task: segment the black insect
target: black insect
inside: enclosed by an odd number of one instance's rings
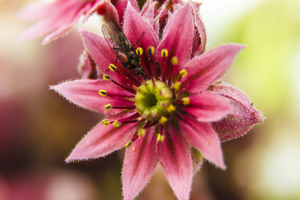
[[[129,41],[126,37],[122,32],[114,23],[110,22],[109,27],[106,25],[102,25],[101,29],[104,37],[108,45],[116,57],[116,59],[115,66],[118,58],[119,59],[124,67],[129,70],[131,74],[135,76],[137,75],[142,76],[146,81],[147,77],[146,74],[144,70],[141,66],[140,60],[135,51],[134,52],[134,47],[139,41],[143,35],[144,33],[141,36],[135,44],[131,45]]]

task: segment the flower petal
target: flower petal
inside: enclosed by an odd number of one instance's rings
[[[77,70],[81,77],[81,78],[88,79],[95,79],[99,76],[98,75],[95,63],[94,62],[89,54],[85,49],[82,54],[80,56],[80,61],[77,67]]]
[[[89,132],[87,134],[76,146],[72,152],[66,160],[67,163],[73,160],[79,160],[96,158],[105,156],[125,146],[125,145],[131,138],[134,133],[138,127],[138,123],[126,123],[122,124],[117,128],[112,125],[105,126],[101,121]],[[133,114],[132,113],[122,113],[115,116],[111,116],[106,119],[111,121],[118,120]]]
[[[209,123],[205,123],[199,122],[194,119],[190,115],[186,114],[182,114],[178,120],[181,132],[183,136],[189,144],[198,149],[205,158],[209,161],[213,163],[222,169],[226,169],[226,166],[224,164],[222,151],[220,141],[218,135],[214,130]]]
[[[113,53],[103,37],[100,36],[91,32],[84,30],[80,30],[85,46],[92,57],[96,64],[102,72],[112,77],[112,79],[125,86],[131,87],[134,83],[134,77],[133,79],[125,78],[126,77],[132,77],[132,75],[126,70],[124,68],[121,64],[119,60],[118,59],[117,66],[117,70],[119,70],[123,75],[118,74],[117,72],[113,72],[109,70],[108,69],[109,65],[115,63],[116,57]]]
[[[173,65],[171,65],[171,58],[175,56],[178,58],[178,64],[173,67],[172,71],[178,68],[182,68],[187,63],[190,58],[192,50],[193,39],[194,33],[194,29],[192,20],[192,16],[190,8],[190,3],[187,3],[175,13],[171,20],[169,20],[165,27],[162,39],[157,50],[157,58],[159,63],[166,63],[162,66],[162,76],[163,80],[167,76],[167,73],[171,73],[169,67]],[[168,49],[168,58],[163,58],[161,54],[162,49]]]
[[[164,168],[166,175],[168,181],[176,196],[181,200],[188,200],[191,187],[192,178],[193,170],[190,148],[188,144],[182,136],[180,132],[176,127],[171,120],[166,123],[164,129],[164,140],[157,143],[157,148],[159,160]]]
[[[192,9],[193,19],[195,27],[195,35],[193,44],[193,48],[192,52],[193,56],[198,55],[204,52],[206,44],[206,33],[204,25],[200,16],[199,9],[199,8],[201,4],[197,3],[191,3],[192,6],[191,7]]]
[[[126,150],[125,155],[124,164],[122,173],[124,200],[132,200],[146,185],[150,179],[157,164],[158,160],[156,152],[156,139],[155,130],[156,126],[147,129],[144,136],[140,136],[140,138],[135,140]]]
[[[159,42],[158,37],[158,36],[154,30],[152,24],[151,26],[150,22],[141,17],[140,13],[139,13],[132,7],[130,3],[129,3],[126,10],[124,21],[124,33],[133,46],[138,40],[140,41],[136,44],[135,48],[140,47],[142,48],[146,55],[147,47],[152,46],[156,49],[156,48]],[[149,61],[147,57],[143,56],[141,58],[141,63],[149,63]],[[148,66],[145,70],[152,75],[152,67]],[[155,65],[155,62],[151,64]]]
[[[138,12],[140,11],[139,8],[138,4],[136,0],[118,0],[118,1],[115,6],[118,12],[119,18],[120,23],[122,23],[124,18],[126,8],[127,9],[128,4],[132,5],[133,8]]]
[[[232,111],[232,107],[227,99],[219,95],[215,94],[211,92],[206,91],[201,93],[192,95],[189,96],[190,100],[190,104],[186,106],[184,106],[181,108],[198,119],[198,121],[205,122],[209,122],[218,121],[225,117],[227,115]]]
[[[238,52],[246,46],[234,44],[225,45],[219,46],[199,56],[194,57],[193,59],[186,64],[185,68],[189,74],[181,80],[182,83],[181,88],[182,88],[181,92],[184,93],[188,92],[191,93],[197,93],[206,90],[209,85],[224,75],[230,67],[234,60]]]
[[[81,80],[76,80],[62,83],[58,85],[54,86],[50,86],[50,89],[52,89],[64,96],[68,100],[84,108],[100,112],[111,115],[116,114],[120,112],[125,109],[111,109],[107,111],[103,108],[107,104],[111,104],[112,107],[116,107],[123,106],[123,107],[130,106],[134,106],[133,102],[122,99],[122,97],[128,97],[133,98],[132,93],[126,91],[109,81],[101,80],[97,80],[79,79]],[[104,90],[108,92],[108,94],[112,95],[114,97],[107,96],[102,96],[99,94],[99,90]],[[114,98],[116,96],[121,98]]]
[[[221,141],[225,141],[237,138],[245,134],[255,125],[263,122],[265,118],[262,112],[258,110],[254,107],[246,93],[231,85],[227,83],[223,82],[219,82],[209,87],[209,91],[210,90],[229,99],[231,104],[234,109],[234,112],[226,117],[222,120],[218,122],[212,123],[213,128],[218,132]]]

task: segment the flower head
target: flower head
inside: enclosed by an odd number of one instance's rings
[[[158,162],[163,166],[169,183],[179,200],[188,200],[190,191],[193,173],[199,166],[202,156],[207,160],[222,169],[226,168],[223,158],[219,136],[212,126],[211,122],[218,122],[228,115],[234,113],[234,105],[225,95],[221,95],[209,89],[212,84],[226,73],[238,53],[245,46],[234,44],[220,46],[202,54],[205,44],[201,44],[205,39],[204,30],[200,30],[195,34],[195,24],[201,29],[192,4],[186,3],[178,8],[169,18],[160,39],[155,22],[154,15],[141,15],[129,3],[124,16],[124,34],[132,46],[133,50],[128,52],[110,48],[105,38],[84,30],[80,30],[86,49],[91,56],[102,73],[97,80],[84,79],[71,81],[50,87],[70,101],[84,108],[104,113],[108,116],[92,129],[77,145],[66,161],[89,159],[101,157],[121,148],[126,147],[125,159],[122,173],[124,200],[131,200],[139,193],[148,182]],[[138,57],[138,63],[128,55],[133,54]],[[200,38],[196,45],[194,40]]]

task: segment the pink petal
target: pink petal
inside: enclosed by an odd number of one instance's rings
[[[138,4],[136,0],[118,0],[117,4],[115,6],[118,12],[119,17],[119,21],[122,23],[124,18],[126,7],[129,5],[127,4],[131,4],[136,11],[138,12],[140,11],[139,8]]]
[[[76,146],[72,152],[66,160],[67,163],[73,160],[79,160],[96,158],[105,156],[125,146],[126,143],[129,142],[132,136],[138,127],[138,123],[123,123],[120,127],[116,128],[112,125],[104,126],[101,121],[89,132],[85,136]],[[131,113],[122,113],[115,116],[111,116],[106,119],[111,121],[118,120],[133,114]]]
[[[222,77],[227,71],[230,67],[234,60],[238,52],[246,46],[234,44],[229,44],[227,45],[223,45],[215,48],[199,56],[194,57],[193,59],[186,64],[185,68],[188,72],[187,76],[182,79],[182,83],[181,88],[183,88],[181,91],[184,93],[188,92],[191,93],[197,93],[206,90],[209,85],[216,80]]]
[[[137,43],[137,47],[141,47],[143,48],[145,52],[149,46],[154,46],[152,47],[156,48],[159,42],[158,39],[158,35],[155,35],[155,32],[151,24],[143,19],[139,13],[130,5],[132,4],[128,4],[124,20],[124,33],[130,42],[132,44],[136,43],[139,39],[141,40]],[[141,35],[143,37],[140,39]]]
[[[131,80],[134,80],[134,78],[132,79],[132,75],[126,70],[124,68],[120,63],[120,61],[117,62],[117,66],[118,70],[124,75],[120,75],[116,72],[113,72],[109,70],[108,69],[109,65],[115,63],[116,57],[113,53],[103,37],[100,36],[91,32],[83,30],[80,29],[80,30],[85,46],[92,57],[96,64],[102,72],[110,76],[112,79],[125,86],[132,87],[133,83],[134,84]],[[124,77],[131,77],[131,79],[127,79]]]
[[[180,132],[173,123],[171,119],[169,122],[167,122],[163,130],[164,140],[157,143],[157,148],[159,160],[164,168],[166,175],[168,181],[176,196],[181,200],[188,200],[191,187],[192,178],[193,170],[190,148],[188,144],[182,136]]]
[[[97,71],[96,66],[93,60],[89,54],[85,49],[84,51],[80,57],[80,61],[78,65],[77,70],[81,77],[81,78],[88,79],[96,79],[98,74]]]
[[[190,100],[190,104],[188,106],[184,106],[181,108],[198,119],[197,120],[203,122],[208,122],[219,121],[231,112],[233,108],[231,106],[228,100],[225,98],[219,95],[215,94],[214,93],[206,91],[201,93],[192,95],[189,96]]]
[[[18,13],[18,17],[21,19],[33,20],[37,20],[46,17],[48,13],[45,11],[49,10],[49,6],[50,8],[53,4],[37,1],[39,2],[34,2],[21,9]]]
[[[168,58],[165,59],[166,64],[162,65],[162,74],[163,80],[167,75],[168,71],[171,64],[170,60],[175,55],[178,59],[178,65],[174,66],[172,72],[178,68],[182,68],[187,63],[190,58],[192,50],[194,31],[191,12],[190,7],[190,3],[186,3],[184,6],[175,13],[171,20],[169,20],[164,30],[163,36],[161,41],[157,50],[157,58],[159,63],[163,63],[164,59],[161,55],[162,49],[168,49]]]
[[[98,80],[80,79],[81,80],[76,80],[62,83],[58,85],[49,87],[64,96],[67,99],[73,103],[84,108],[100,112],[111,115],[119,113],[125,109],[115,109],[113,108],[107,111],[104,108],[105,105],[109,104],[113,107],[117,106],[117,107],[121,106],[123,107],[130,106],[134,106],[134,102],[128,101],[122,97],[133,97],[133,94],[117,86],[113,83],[109,81],[102,80]],[[112,95],[113,97],[107,96],[104,97],[99,94],[99,90],[106,90],[108,94]],[[120,98],[112,98],[117,96]]]
[[[85,15],[85,20],[87,20],[87,19],[91,14],[95,12],[95,8],[96,9],[98,14],[100,15],[104,15],[106,20],[109,22],[111,21],[120,27],[119,16],[117,11],[115,7],[111,2],[100,0],[99,3],[95,4],[93,8]]]
[[[218,135],[214,130],[209,123],[205,123],[199,122],[192,118],[190,115],[186,114],[182,114],[178,120],[181,132],[183,136],[189,144],[198,149],[205,158],[209,161],[215,164],[222,169],[226,169],[226,166],[224,164],[222,151],[220,141]]]
[[[137,139],[126,149],[123,169],[122,173],[124,200],[132,200],[146,185],[150,179],[157,164],[158,160],[156,150],[156,137],[155,130],[156,126],[153,126],[145,131],[145,135],[140,137],[140,139]]]
[[[192,4],[192,11],[195,31],[195,35],[193,45],[193,56],[198,55],[204,52],[206,44],[206,33],[204,25],[200,16],[199,9],[199,8],[201,4],[193,3]]]
[[[255,125],[263,122],[265,118],[263,115],[263,113],[254,107],[246,93],[245,93],[237,88],[230,85],[224,82],[219,82],[209,87],[209,90],[216,92],[218,94],[228,98],[231,104],[235,111],[222,120],[218,122],[212,123],[213,128],[216,130],[220,137],[221,141],[225,141],[237,138],[245,134]]]
[[[147,48],[152,45],[155,49],[159,43],[158,36],[154,30],[152,24],[151,26],[150,22],[141,17],[140,13],[139,13],[132,7],[130,3],[129,3],[125,14],[124,25],[124,33],[132,45],[138,41],[139,39],[139,41],[134,48],[141,47],[145,53],[146,55]],[[153,65],[150,69],[149,65],[145,70],[152,75],[152,71],[154,67],[158,67],[157,66],[153,61],[151,64],[154,64]],[[142,57],[141,63],[149,63],[149,61],[147,57],[143,56]]]

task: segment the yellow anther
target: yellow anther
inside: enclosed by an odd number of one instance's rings
[[[177,91],[179,91],[181,84],[181,82],[178,82],[178,81],[174,83],[173,88],[174,89]]]
[[[138,133],[139,136],[144,136],[145,134],[145,129],[140,129]]]
[[[162,116],[159,121],[160,124],[164,125],[168,120],[166,117]]]
[[[154,47],[153,46],[149,46],[147,50],[148,55],[151,57],[154,53],[155,51],[154,52]]]
[[[179,73],[183,79],[185,76],[187,76],[188,72],[187,73],[186,69],[182,69]]]
[[[136,150],[134,146],[132,149],[134,152]]]
[[[106,96],[107,94],[108,93],[104,90],[99,90],[99,92],[98,93],[102,96]]]
[[[174,112],[176,109],[171,103],[167,108],[167,111],[170,113]]]
[[[178,58],[175,56],[171,58],[171,64],[173,65],[177,65],[178,63]]]
[[[109,67],[109,68],[111,71],[115,71],[117,68],[114,64],[110,64]]]
[[[183,105],[189,105],[190,103],[190,98],[188,97],[184,97],[183,99],[182,97]]]
[[[116,120],[112,123],[115,128],[118,128],[120,126],[120,122]]]
[[[129,147],[132,143],[131,140],[129,143],[128,141],[125,145],[125,148]]]
[[[142,121],[143,119],[144,118],[140,117],[136,120],[138,121]]]
[[[105,119],[103,121],[102,119],[102,123],[104,126],[108,126],[110,124],[109,120]]]
[[[168,57],[168,50],[166,49],[162,49],[161,52],[161,56],[165,58]]]
[[[164,135],[158,134],[157,137],[157,141],[162,142],[164,139]]]
[[[112,104],[106,104],[104,107],[104,108],[106,111],[110,110],[112,106],[110,105]]]
[[[109,76],[105,74],[103,74],[103,79],[107,81],[111,80],[110,76]]]
[[[139,46],[136,50],[136,54],[140,56],[143,54],[143,49],[140,47]]]

